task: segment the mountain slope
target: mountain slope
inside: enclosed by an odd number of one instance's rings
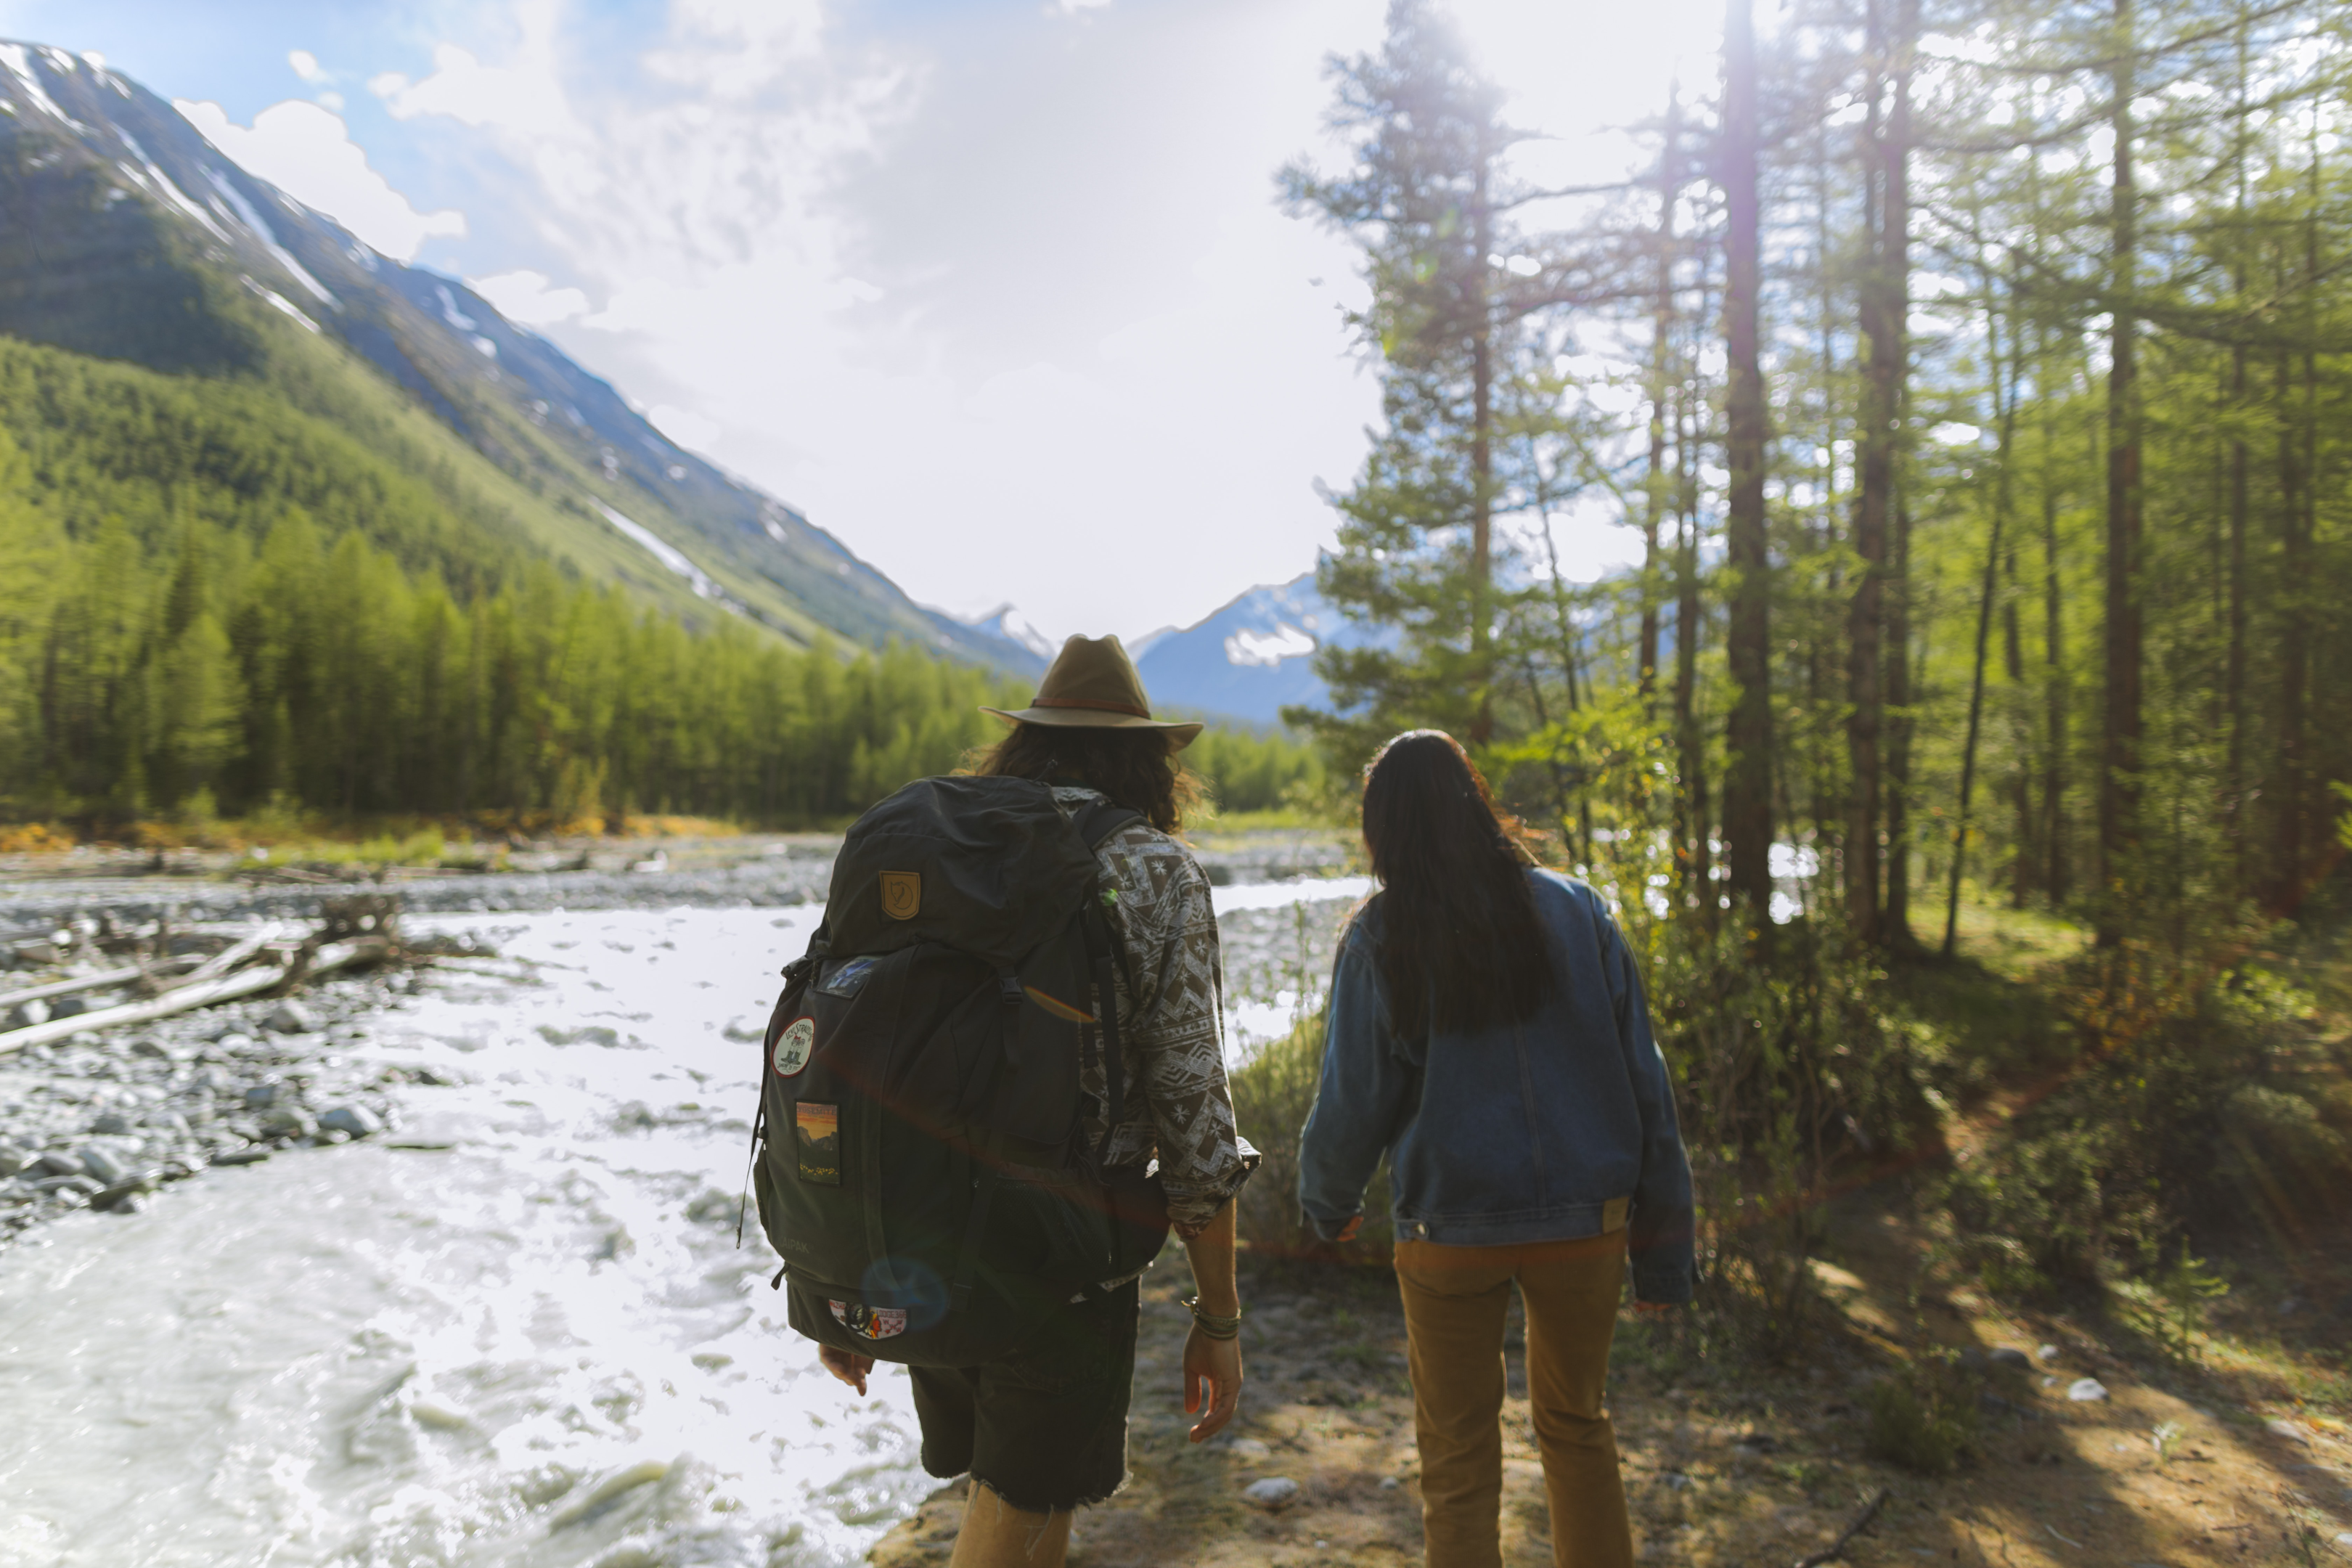
[[[1138,640],[1138,667],[1155,704],[1173,709],[1223,714],[1264,724],[1276,723],[1284,705],[1321,706],[1328,701],[1327,688],[1313,668],[1311,655],[1322,645],[1360,646],[1368,637],[1319,596],[1310,572],[1286,584],[1253,587],[1191,627],[1166,629]]]
[[[729,610],[804,644],[827,631],[869,646],[897,637],[971,661],[1027,674],[1043,664],[1022,642],[921,607],[803,515],[672,444],[604,384],[455,281],[378,256],[339,226],[234,165],[163,100],[121,76],[45,46],[8,42],[0,57],[0,333],[169,373],[258,382],[346,432],[425,484],[490,547],[549,557],[593,580],[619,583],[692,622]]]

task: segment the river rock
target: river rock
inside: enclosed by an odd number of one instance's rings
[[[2072,1402],[2090,1402],[2104,1401],[2109,1397],[2109,1391],[2097,1379],[2084,1376],[2076,1380],[2068,1386],[2065,1396]]]
[[[8,1029],[29,1027],[47,1022],[50,1016],[48,1003],[37,998],[16,1005],[7,1013],[4,1021]]]
[[[45,1175],[62,1178],[85,1176],[87,1173],[81,1162],[75,1154],[62,1151],[50,1151],[42,1154],[35,1163],[35,1168]]]
[[[12,1145],[0,1143],[0,1177],[11,1177],[37,1162],[37,1157],[30,1152]]]
[[[319,1027],[318,1020],[310,1010],[299,1002],[286,1001],[278,1005],[264,1020],[264,1026],[278,1033],[291,1034],[312,1032]]]
[[[95,1004],[82,996],[70,995],[56,999],[48,1004],[48,1017],[52,1020],[79,1016],[95,1009]]]
[[[131,1167],[116,1153],[100,1144],[84,1144],[75,1152],[83,1171],[104,1185],[111,1185],[125,1181],[131,1174]]]
[[[381,1131],[383,1123],[377,1115],[363,1106],[352,1104],[331,1107],[319,1118],[318,1126],[323,1130],[341,1132],[352,1138],[364,1138]]]
[[[314,1136],[319,1130],[319,1123],[307,1112],[296,1105],[276,1106],[263,1114],[259,1121],[259,1128],[265,1139],[282,1137],[298,1138]]]
[[[1243,1499],[1256,1506],[1271,1510],[1286,1507],[1297,1500],[1301,1489],[1297,1482],[1286,1477],[1269,1477],[1253,1483],[1242,1491]]]
[[[90,1131],[100,1135],[117,1136],[130,1133],[132,1130],[132,1125],[129,1118],[117,1111],[110,1111],[101,1114],[93,1121]]]
[[[1988,1358],[1992,1364],[2022,1368],[2031,1367],[2032,1359],[2027,1352],[2015,1347],[2003,1346],[1992,1349]]]
[[[232,1166],[256,1163],[268,1160],[272,1152],[267,1146],[257,1144],[245,1149],[231,1151],[215,1156],[211,1163],[221,1166]]]
[[[244,1096],[244,1101],[248,1110],[258,1111],[266,1110],[277,1103],[283,1087],[278,1079],[270,1079],[247,1088]]]

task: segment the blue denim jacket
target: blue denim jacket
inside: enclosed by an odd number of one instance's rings
[[[1557,984],[1528,1020],[1472,1035],[1396,1029],[1377,965],[1381,894],[1360,911],[1341,942],[1328,1007],[1326,1052],[1318,1099],[1301,1136],[1299,1196],[1307,1215],[1328,1240],[1362,1209],[1364,1189],[1383,1153],[1389,1154],[1396,1236],[1447,1245],[1501,1245],[1592,1237],[1631,1218],[1632,1268],[1638,1300],[1669,1304],[1690,1300],[1694,1264],[1692,1186],[1666,1068],[1654,1039],[1634,959],[1600,896],[1582,883],[1549,871],[1531,870],[1536,905],[1549,941]]]

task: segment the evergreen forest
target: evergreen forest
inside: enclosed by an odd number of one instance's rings
[[[1001,731],[977,706],[1025,706],[1028,688],[905,643],[857,649],[821,639],[807,648],[724,614],[690,625],[611,585],[588,584],[529,547],[425,458],[305,413],[269,381],[180,377],[0,338],[0,807],[17,818],[71,820],[109,832],[139,819],[299,810],[354,822],[389,814],[614,823],[633,813],[695,815],[779,826],[844,820],[913,777],[947,771]],[[1212,731],[1187,754],[1228,810],[1273,808],[1318,771],[1314,755],[1282,738]]]
[[[1339,510],[1320,591],[1391,641],[1318,653],[1333,703],[1285,715],[1316,734],[1338,779],[1404,728],[1451,731],[1557,861],[1608,892],[1637,948],[1703,1190],[1702,1298],[1723,1341],[1783,1356],[1803,1338],[1835,1196],[1871,1184],[1925,1227],[1927,1258],[2006,1301],[2116,1301],[2189,1279],[2192,1245],[2275,1246],[2252,1269],[2289,1268],[2352,1187],[2352,1061],[2341,1051],[2347,780],[2352,780],[2352,12],[2319,0],[1806,0],[1781,9],[1727,0],[1719,74],[1667,94],[1642,126],[1649,159],[1623,182],[1556,189],[1529,179],[1502,100],[1438,5],[1392,0],[1379,48],[1331,60],[1329,123],[1349,152],[1281,169],[1278,199],[1357,245],[1369,297],[1348,323],[1381,371],[1384,419]],[[1314,1019],[1243,1078],[1255,1125],[1286,1125],[1313,1086]],[[1582,584],[1560,571],[1562,531],[1599,521],[1638,540],[1635,569]]]
[[[1657,105],[1652,167],[1620,185],[1555,192],[1514,182],[1507,154],[1522,140],[1435,6],[1398,0],[1381,51],[1335,64],[1334,126],[1355,142],[1351,165],[1282,172],[1288,206],[1360,240],[1372,299],[1352,325],[1381,356],[1386,426],[1349,493],[1320,585],[1359,618],[1402,628],[1397,646],[1325,651],[1334,710],[1299,713],[1344,764],[1411,723],[1438,724],[1471,741],[1528,815],[1564,833],[1570,858],[1700,920],[1832,919],[1867,946],[1939,945],[1958,885],[2093,920],[2106,945],[2186,910],[2202,924],[2292,910],[2338,856],[2336,785],[2352,775],[2352,536],[2346,528],[2352,328],[2352,143],[2344,141],[2352,30],[2339,6],[1840,0],[1797,6],[1759,39],[1745,0],[1732,0],[1718,95]],[[1557,528],[1580,512],[1640,530],[1641,568],[1590,587],[1556,577]]]

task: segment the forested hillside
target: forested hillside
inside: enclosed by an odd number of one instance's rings
[[[424,416],[454,440],[419,455],[412,434],[385,453],[397,464],[453,465],[456,481],[503,491],[501,507],[541,552],[696,619],[721,607],[804,645],[822,631],[872,647],[893,637],[929,644],[955,657],[1026,673],[1042,666],[1029,648],[923,608],[802,514],[672,443],[606,384],[533,333],[517,328],[463,283],[390,259],[225,158],[171,106],[119,73],[47,45],[0,44],[0,181],[8,192],[8,222],[0,227],[0,333],[170,373],[263,384],[375,447],[385,433],[387,405]]]

